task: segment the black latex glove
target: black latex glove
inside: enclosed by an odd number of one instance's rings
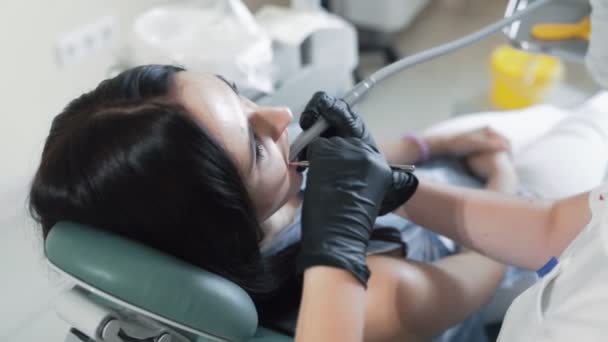
[[[323,117],[331,126],[322,135],[322,137],[330,137],[337,136],[345,138],[351,137],[358,138],[362,140],[377,151],[377,146],[370,132],[361,118],[356,112],[352,111],[349,105],[341,99],[338,99],[323,92],[316,92],[306,106],[300,118],[300,125],[303,130],[310,128],[318,119],[319,117]],[[393,183],[387,192],[380,210],[380,216],[395,210],[407,201],[414,193],[418,185],[418,180],[413,174],[400,170],[393,170]]]
[[[392,181],[392,171],[381,154],[360,139],[335,137],[328,139],[319,137],[308,146],[307,155],[310,163],[303,203],[301,248],[297,260],[297,271],[301,275],[307,267],[319,265],[338,267],[349,271],[366,286],[370,273],[365,261],[368,244],[380,204]]]
[[[321,136],[326,138],[336,136],[345,138],[350,137],[358,138],[378,150],[375,142],[369,131],[363,121],[357,113],[351,110],[350,106],[343,100],[329,95],[324,92],[316,92],[306,106],[300,118],[300,126],[303,130],[307,130],[317,121],[319,117],[323,117],[331,126]]]

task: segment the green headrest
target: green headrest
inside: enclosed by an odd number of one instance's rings
[[[160,316],[199,331],[230,340],[246,340],[254,336],[258,323],[257,312],[251,299],[243,289],[228,280],[133,241],[83,225],[69,222],[61,222],[54,226],[46,240],[46,254],[51,263],[63,271],[91,286],[119,299]]]

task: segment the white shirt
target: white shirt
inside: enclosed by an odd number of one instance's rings
[[[534,285],[516,298],[507,312],[498,341],[503,342],[521,341],[552,342],[568,341],[583,342],[608,341],[608,182],[590,193],[589,202],[593,218],[559,257],[557,265]]]

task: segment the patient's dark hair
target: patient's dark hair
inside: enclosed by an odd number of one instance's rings
[[[262,257],[258,246],[261,230],[245,186],[233,161],[214,137],[192,119],[191,115],[170,97],[175,74],[183,70],[172,66],[148,65],[134,68],[103,82],[95,89],[72,101],[53,121],[30,192],[31,215],[40,223],[45,238],[58,221],[72,221],[85,224],[135,240],[230,279],[245,289],[257,303],[264,303],[288,283],[293,283],[293,249],[286,255],[278,255],[269,260]]]

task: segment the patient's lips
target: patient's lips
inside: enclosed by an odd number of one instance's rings
[[[298,172],[300,173],[304,172],[307,168],[308,166],[308,162],[298,161],[293,161],[295,162],[290,162],[289,165],[290,170],[294,169]]]

